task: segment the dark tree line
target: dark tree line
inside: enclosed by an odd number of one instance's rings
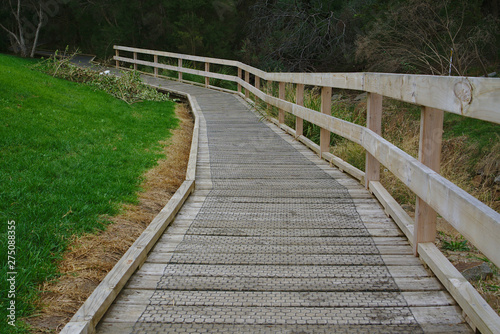
[[[83,52],[93,53],[104,59],[113,55],[112,45],[118,44],[192,54],[235,59],[239,59],[266,70],[289,71],[373,71],[442,74],[448,74],[451,68],[451,74],[481,75],[497,69],[500,57],[498,44],[500,35],[499,8],[498,0],[219,0],[12,0],[3,0],[0,4],[0,49],[30,57],[34,46],[50,49],[78,48]]]
[[[498,70],[500,51],[498,44],[500,35],[499,7],[498,0],[354,0],[340,1],[318,0],[259,0],[250,8],[252,13],[243,47],[245,60],[267,70],[314,71],[373,71],[434,74],[449,74],[451,58],[451,75],[461,74],[483,75],[489,71]]]
[[[28,56],[33,57],[36,49],[34,46],[37,45],[41,29],[44,23],[45,15],[44,17],[45,10],[41,1],[6,0],[1,8],[0,17],[0,28],[6,33],[5,37],[9,40],[13,51],[24,57]]]
[[[31,33],[18,28],[36,26],[41,21],[33,17],[33,13],[42,8],[43,24],[37,46],[41,48],[55,48],[64,49],[68,44],[72,49],[77,47],[84,52],[94,53],[103,58],[111,56],[113,44],[118,44],[196,54],[202,54],[220,57],[234,57],[234,50],[238,50],[239,42],[243,37],[243,24],[241,19],[248,5],[244,0],[136,0],[132,1],[110,0],[3,0],[0,4],[0,21],[5,28],[0,38],[0,48],[5,51],[9,49],[17,53],[19,49],[8,30],[24,38],[27,49],[31,49],[35,41]],[[15,15],[17,11],[12,9],[12,5],[16,6],[19,1],[21,8],[21,25]],[[23,52],[23,56],[29,55]]]

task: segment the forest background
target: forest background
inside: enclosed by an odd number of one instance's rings
[[[334,72],[372,71],[408,73],[482,76],[498,70],[500,51],[498,44],[500,35],[499,0],[289,0],[99,0],[3,0],[0,5],[0,52],[11,52],[27,56],[33,55],[33,44],[39,49],[78,49],[82,52],[96,54],[102,61],[112,57],[114,44],[214,57],[236,59],[267,71]]]

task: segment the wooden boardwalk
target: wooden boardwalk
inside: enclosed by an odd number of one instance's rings
[[[434,276],[423,267],[399,229],[369,192],[355,180],[331,166],[291,137],[253,113],[245,102],[237,96],[171,81],[149,78],[152,83],[190,94],[195,97],[201,109],[200,140],[195,190],[151,253],[143,266],[134,274],[97,327],[97,333],[162,333],[185,332],[199,333],[216,332],[245,333],[471,333],[455,302]]]

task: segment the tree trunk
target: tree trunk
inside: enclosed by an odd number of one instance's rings
[[[13,28],[12,26],[8,28],[0,23],[0,27],[7,32],[11,40],[11,44],[15,53],[19,54],[23,57],[34,57],[41,29],[43,25],[43,6],[42,1],[38,1],[39,6],[38,9],[34,3],[30,3],[30,8],[36,12],[39,20],[36,29],[32,23],[22,16],[21,0],[17,0],[17,8],[14,7],[10,1],[11,13],[14,19]],[[33,44],[31,46],[31,31],[27,36],[26,26],[28,23],[28,31],[33,28],[34,36]]]
[[[21,2],[22,1],[18,0],[17,9],[17,13],[18,14],[14,13],[18,26],[18,31],[19,35],[18,37],[19,47],[21,52],[21,56],[23,57],[27,57],[28,56],[28,52],[25,39],[24,36],[24,31],[21,20]]]
[[[39,18],[39,22],[36,31],[30,56],[33,59],[36,51],[39,35],[39,33],[41,29],[43,21],[43,11],[42,6],[40,3],[40,8],[37,12]]]

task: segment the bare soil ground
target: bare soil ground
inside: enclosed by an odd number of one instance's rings
[[[166,204],[184,180],[189,156],[193,127],[193,120],[186,105],[179,104],[175,112],[181,123],[169,140],[163,143],[165,158],[160,160],[157,166],[144,174],[144,183],[140,186],[144,191],[139,194],[139,201],[137,205],[125,205],[122,214],[114,217],[105,217],[112,222],[105,231],[95,234],[89,234],[74,239],[60,264],[59,269],[62,275],[56,280],[44,283],[40,288],[39,313],[32,317],[24,320],[33,327],[32,333],[58,333],[71,318],[141,233]]]

